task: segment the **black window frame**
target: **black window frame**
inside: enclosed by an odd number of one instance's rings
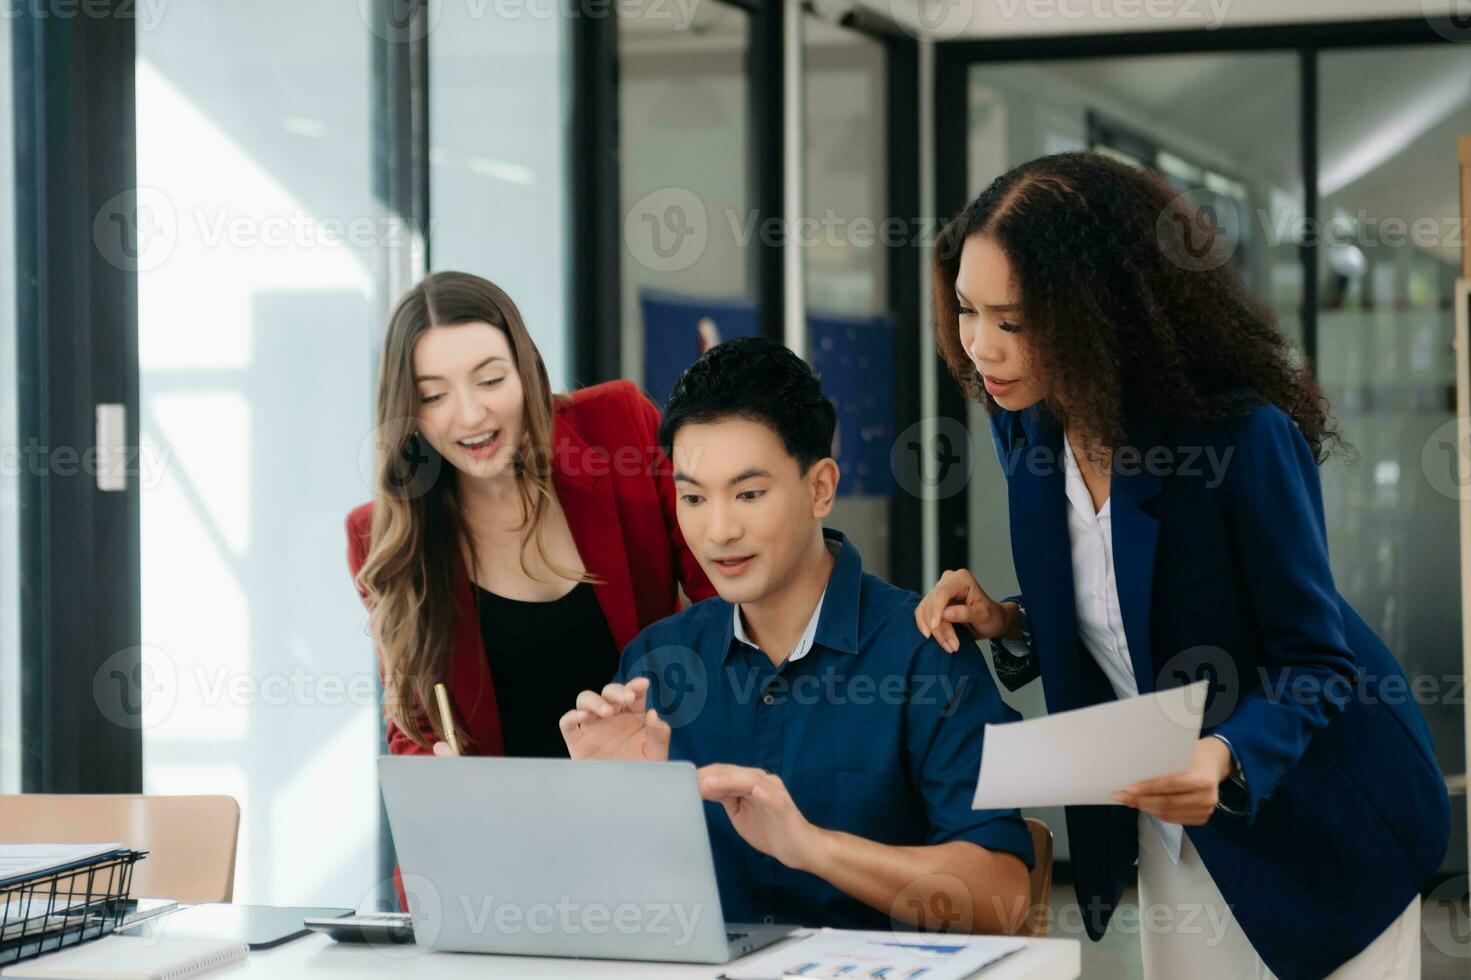
[[[137,283],[127,249],[137,246],[136,131],[134,92],[136,45],[131,3],[102,0],[86,16],[62,17],[31,4],[18,7],[12,27],[15,168],[17,400],[17,443],[40,451],[18,476],[22,792],[141,792],[144,667],[141,662],[140,498],[136,465],[122,491],[100,491],[95,471],[74,464],[97,442],[95,405],[120,404],[126,412],[125,443],[136,450],[139,443]],[[103,237],[117,229],[123,246],[104,255]]]
[[[579,147],[581,164],[571,175],[570,213],[572,326],[574,385],[586,386],[621,377],[622,322],[621,291],[622,222],[620,193],[619,118],[619,38],[616,14],[570,18],[571,145]],[[780,0],[714,0],[721,5],[739,10],[749,18],[746,59],[748,151],[746,165],[755,228],[784,213],[785,178],[782,164],[783,26]],[[748,254],[760,334],[779,341],[783,339],[785,276],[782,245],[778,236],[756,235]]]

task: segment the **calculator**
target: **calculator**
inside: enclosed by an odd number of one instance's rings
[[[306,918],[303,925],[312,930],[324,933],[339,942],[397,945],[414,943],[414,934],[411,914],[406,913],[379,912],[350,915],[338,918]]]

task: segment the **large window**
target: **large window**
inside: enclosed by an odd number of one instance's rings
[[[750,16],[735,6],[716,2],[693,6],[686,22],[677,5],[641,4],[618,17],[619,213],[623,220],[620,272],[621,374],[641,384],[662,406],[679,374],[709,345],[757,332],[754,207],[749,179],[750,107],[748,72]]]
[[[806,355],[839,413],[836,453],[841,469],[838,498],[827,524],[846,533],[860,550],[866,570],[890,578],[890,503],[897,486],[889,454],[896,436],[896,347],[899,341],[888,281],[888,249],[903,249],[911,225],[888,222],[885,54],[882,43],[856,30],[837,27],[810,14],[803,19],[804,87],[803,214],[794,229],[802,256],[808,334]]]
[[[1455,476],[1455,367],[1453,299],[1464,236],[1456,154],[1457,135],[1471,131],[1471,65],[1459,46],[1329,51],[1320,55],[1318,373],[1344,436],[1356,450],[1357,460],[1335,459],[1323,468],[1325,508],[1334,578],[1345,598],[1395,653],[1414,682],[1414,696],[1430,725],[1439,762],[1447,776],[1464,778],[1466,770],[1462,681],[1459,501],[1468,490]],[[1467,866],[1459,832],[1447,858],[1447,867]],[[1455,796],[1459,828],[1464,826],[1465,791]]]
[[[429,18],[429,114],[431,191],[430,256],[434,270],[458,270],[478,274],[500,285],[516,303],[546,365],[554,390],[566,390],[572,380],[567,285],[568,239],[579,227],[567,214],[569,167],[563,98],[567,68],[568,23],[565,17],[548,15],[555,5],[537,3],[500,6],[469,3],[434,3]]]
[[[15,186],[12,105],[11,18],[0,16],[0,445],[5,451],[0,457],[0,794],[20,791],[20,684],[18,488],[23,458],[17,439],[16,317],[13,191]]]
[[[394,231],[378,212],[370,186],[370,36],[356,5],[259,0],[250,4],[181,4],[137,37],[137,142],[140,230],[138,258],[141,437],[142,638],[151,695],[144,708],[144,791],[152,793],[228,793],[243,807],[235,898],[247,903],[357,906],[375,886],[379,803],[373,764],[379,723],[373,651],[364,634],[366,618],[345,566],[344,515],[371,495],[359,458],[370,436],[373,354],[380,326],[371,309],[375,252]]]

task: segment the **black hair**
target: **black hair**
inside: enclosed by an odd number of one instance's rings
[[[1214,423],[1242,416],[1264,398],[1292,417],[1320,463],[1334,447],[1347,449],[1306,358],[1298,358],[1270,308],[1248,291],[1230,260],[1236,242],[1220,234],[1188,193],[1180,193],[1157,174],[1094,152],[1070,152],[1033,159],[999,177],[940,232],[932,256],[936,341],[940,353],[962,390],[993,412],[999,409],[960,343],[956,284],[964,243],[979,236],[991,239],[1008,258],[1021,307],[1019,339],[1028,349],[1035,372],[1055,391],[1067,392],[1066,423],[1090,446],[1117,449],[1128,444],[1130,416]],[[1062,405],[1051,398],[1043,406],[1056,420],[1063,420]]]
[[[787,347],[763,337],[742,337],[717,345],[698,358],[678,379],[665,407],[658,435],[663,450],[672,460],[674,435],[686,423],[706,423],[736,417],[764,424],[778,435],[788,453],[796,459],[804,476],[814,463],[831,456],[837,414],[831,401],[822,392],[820,383],[807,364]]]

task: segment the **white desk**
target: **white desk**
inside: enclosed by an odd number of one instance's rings
[[[711,980],[720,976],[723,968],[717,966],[442,953],[410,946],[387,950],[353,944],[340,944],[315,933],[273,949],[251,953],[243,966],[220,973],[221,977],[259,976],[279,980],[302,978],[354,977],[408,980],[415,978],[473,978],[477,980],[591,978],[602,980]],[[1032,939],[1025,948],[977,974],[978,980],[1076,980],[1081,974],[1079,942],[1071,939]]]

